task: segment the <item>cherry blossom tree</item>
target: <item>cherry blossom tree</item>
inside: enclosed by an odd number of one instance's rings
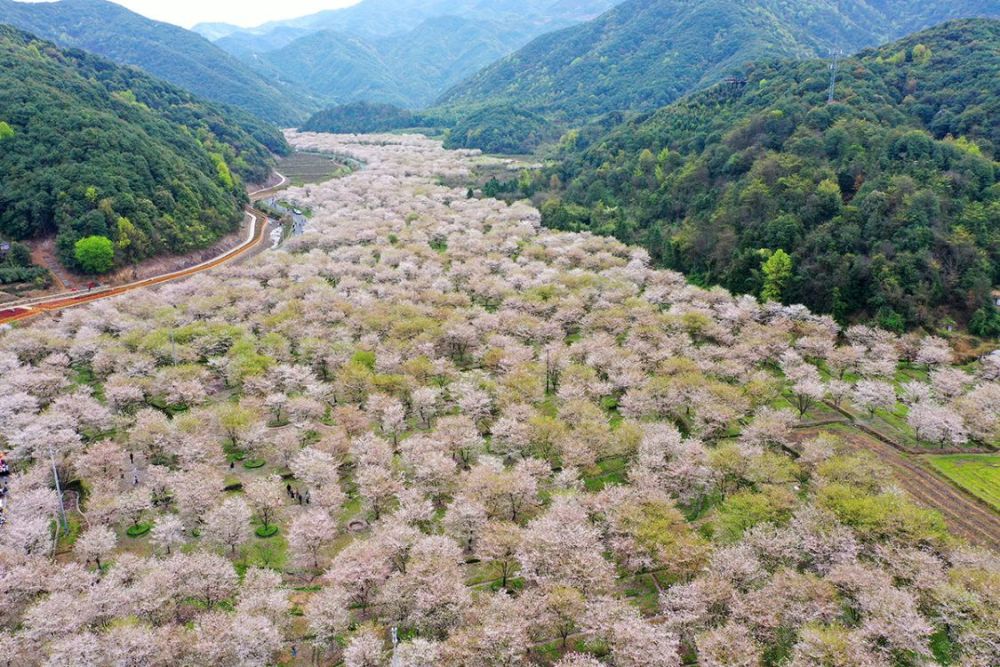
[[[937,516],[907,502],[882,460],[850,450],[828,433],[797,428],[817,400],[874,412],[899,409],[920,437],[947,447],[966,437],[986,448],[1000,434],[1000,357],[995,352],[959,369],[945,340],[855,324],[842,332],[829,316],[690,284],[681,274],[653,268],[648,253],[607,236],[547,230],[532,203],[464,197],[479,172],[520,170],[520,162],[443,149],[439,141],[416,135],[327,135],[287,132],[297,149],[335,154],[365,165],[348,176],[285,191],[281,198],[313,212],[306,230],[275,252],[0,330],[0,451],[11,466],[0,532],[0,663],[35,665],[268,665],[280,662],[289,643],[310,642],[322,664],[486,667],[528,664],[555,641],[576,650],[556,662],[564,667],[678,665],[682,657],[706,665],[756,665],[777,655],[791,666],[929,664],[944,633],[955,664],[980,667],[996,664],[996,554],[950,542]],[[78,477],[88,491],[78,499],[85,526],[68,560],[53,553],[60,499],[53,489],[50,452],[62,482]],[[257,542],[238,572],[231,560],[256,522],[281,522],[286,511],[290,570],[257,567],[276,562],[282,540]],[[651,569],[662,589],[656,610],[633,604],[631,575]],[[154,556],[141,555],[142,541],[113,539],[116,528],[151,522]],[[238,455],[293,473],[281,481],[234,463]],[[896,383],[900,360],[929,367],[929,378]],[[498,580],[470,586],[467,562],[475,556]],[[303,496],[303,507],[287,507],[286,484]],[[399,628],[403,640],[389,657],[389,627]],[[305,615],[299,622],[288,606],[292,594]],[[309,590],[293,592],[303,574],[311,577]],[[784,395],[798,410],[775,410]],[[879,422],[891,437],[899,420]]]
[[[945,340],[934,336],[928,336],[922,340],[915,361],[918,363],[925,364],[928,368],[939,365],[951,363],[953,356],[952,351]]]
[[[74,551],[85,564],[94,561],[98,569],[101,569],[101,559],[112,553],[117,544],[117,537],[111,528],[101,525],[96,525],[83,532],[78,538],[74,546]]]
[[[137,487],[127,492],[120,494],[117,501],[117,509],[120,515],[124,517],[134,527],[138,527],[147,513],[153,507],[149,492],[146,488]]]
[[[673,634],[657,629],[639,615],[638,611],[619,601],[606,598],[600,598],[593,601],[588,605],[585,626],[588,632],[608,642],[615,667],[637,667],[641,665],[653,667],[676,667],[681,664],[678,639]]]
[[[477,542],[477,553],[481,559],[492,563],[499,569],[501,580],[501,587],[508,588],[508,579],[517,565],[516,556],[522,541],[522,530],[517,524],[505,521],[487,522],[479,531],[479,538]]]
[[[402,482],[394,472],[380,465],[361,465],[357,470],[355,476],[357,481],[359,492],[364,500],[366,510],[371,513],[376,520],[380,518],[403,488]]]
[[[156,546],[164,550],[168,556],[171,554],[173,548],[177,547],[185,543],[186,539],[183,523],[179,516],[172,514],[163,514],[158,516],[151,530],[150,537],[150,541]]]
[[[474,551],[480,531],[487,522],[487,510],[483,505],[461,494],[454,499],[443,519],[443,524],[447,532],[451,536],[468,552]]]
[[[409,641],[403,642],[398,645],[393,656],[393,663],[403,667],[436,667],[441,664],[442,656],[442,649],[439,643],[420,638],[416,638]]]
[[[325,651],[335,645],[337,638],[346,632],[351,624],[351,617],[349,609],[351,602],[349,595],[344,591],[336,587],[328,586],[320,589],[317,593],[310,597],[305,607],[304,612],[313,640],[314,645]]]
[[[293,519],[288,532],[288,543],[293,555],[293,562],[299,567],[310,567],[317,570],[320,568],[320,554],[333,543],[337,535],[337,526],[325,509],[317,508],[299,514]]]
[[[435,415],[437,411],[440,398],[440,390],[432,387],[419,387],[412,393],[411,400],[414,412],[418,415],[424,426],[429,427],[432,419]]]
[[[874,416],[877,409],[889,410],[896,405],[896,397],[893,387],[888,383],[870,380],[860,380],[855,384],[851,400],[858,406],[867,410],[870,416]]]
[[[236,573],[229,561],[215,554],[202,551],[197,551],[189,555],[176,552],[166,564],[168,569],[174,576],[181,593],[198,599],[210,608],[222,601],[233,596],[237,589],[238,582]]]
[[[205,520],[204,535],[207,540],[220,546],[228,547],[231,554],[235,554],[237,548],[246,542],[249,538],[250,521],[252,516],[252,510],[245,500],[239,497],[230,497],[208,513]]]
[[[731,623],[706,633],[699,637],[697,643],[699,662],[707,667],[754,667],[760,664],[763,648],[754,641],[749,628],[735,623]]]
[[[261,523],[261,528],[266,533],[271,526],[272,522],[279,518],[287,500],[286,492],[280,478],[276,475],[250,479],[243,488],[249,505]]]
[[[381,633],[375,628],[368,625],[358,630],[350,640],[344,651],[344,661],[345,667],[386,667],[388,654],[385,648],[385,643]]]
[[[911,406],[907,418],[907,422],[914,430],[917,437],[937,444],[943,447],[947,444],[958,446],[966,442],[968,438],[961,416],[949,408],[938,405],[930,401],[921,401]]]
[[[521,563],[523,579],[534,584],[566,585],[584,591],[602,592],[610,587],[613,576],[611,564],[602,557],[599,532],[590,524],[585,510],[577,503],[569,499],[558,499],[546,513],[529,523],[524,531],[521,545],[517,552],[517,560]]]
[[[367,539],[353,542],[335,556],[329,568],[324,575],[324,579],[332,586],[342,590],[353,606],[359,607],[363,615],[379,589],[391,573],[390,554],[382,544]]]

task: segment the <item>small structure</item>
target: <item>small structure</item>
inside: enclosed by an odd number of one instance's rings
[[[994,289],[992,292],[992,299],[995,306],[1000,307],[1000,289]]]

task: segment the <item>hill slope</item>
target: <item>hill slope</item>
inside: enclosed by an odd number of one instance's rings
[[[237,225],[245,197],[238,173],[257,179],[268,173],[271,153],[255,134],[270,144],[270,150],[288,150],[279,132],[265,129],[244,113],[209,104],[172,85],[158,81],[136,69],[122,67],[79,50],[65,51],[9,26],[0,26],[0,236],[19,239],[57,234],[61,260],[73,267],[73,246],[79,238],[95,235],[107,237],[117,244],[117,261],[126,263],[163,252],[180,252],[208,245]]]
[[[544,208],[547,225],[564,228],[584,228],[644,243],[657,260],[704,283],[719,283],[735,291],[759,293],[766,282],[761,249],[786,251],[792,257],[792,272],[781,281],[780,297],[844,317],[877,316],[884,326],[939,324],[943,313],[963,320],[986,303],[991,285],[1000,282],[1000,125],[1000,20],[959,20],[843,61],[834,104],[827,104],[829,64],[818,60],[753,66],[743,93],[722,85],[615,129],[581,153],[570,151],[561,177],[569,183],[563,200],[551,199]],[[992,316],[988,307],[979,317]]]
[[[310,107],[285,88],[269,81],[199,35],[172,25],[151,20],[115,4],[101,0],[62,0],[58,2],[29,3],[0,0],[0,20],[66,47],[79,48],[107,57],[119,63],[137,66],[158,77],[187,89],[207,99],[235,105],[271,122],[289,124],[301,119],[304,108]]]
[[[467,106],[513,104],[559,119],[579,120],[617,109],[647,110],[660,107],[690,91],[718,81],[728,73],[740,71],[745,63],[769,57],[793,58],[827,54],[833,49],[852,51],[890,40],[949,18],[1000,15],[1000,8],[994,0],[958,0],[942,3],[932,0],[681,0],[629,0],[592,21],[543,36],[443,94],[439,104]]]

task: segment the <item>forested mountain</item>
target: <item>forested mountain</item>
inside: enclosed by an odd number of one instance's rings
[[[453,2],[404,0],[366,0],[355,6],[230,34],[217,42],[265,75],[299,86],[331,103],[370,102],[389,103],[411,108],[426,106],[448,88],[519,47],[541,33],[587,20],[614,4],[614,0],[552,1],[522,0]]]
[[[445,93],[439,101],[443,105],[474,106],[512,104],[558,119],[581,120],[614,110],[646,110],[658,108],[693,90],[715,83],[726,75],[741,72],[745,63],[768,57],[798,58],[826,54],[839,48],[849,52],[888,41],[950,18],[1000,15],[1000,5],[992,0],[723,0],[629,0],[592,21],[543,36]]]
[[[217,41],[219,46],[237,54],[279,48],[304,35],[327,30],[370,39],[409,32],[428,19],[446,16],[453,16],[488,21],[499,21],[509,24],[517,23],[536,34],[594,18],[621,0],[363,0],[357,4],[344,8],[324,11],[288,20],[270,22],[253,29],[235,31]],[[194,26],[197,31],[211,30],[211,26]],[[267,46],[262,47],[256,42],[261,38]]]
[[[109,58],[119,63],[137,66],[159,78],[187,89],[209,100],[235,105],[271,122],[290,124],[302,119],[304,111],[312,108],[306,101],[283,86],[270,81],[201,36],[173,25],[151,20],[113,3],[102,0],[62,0],[58,2],[31,3],[0,0],[0,21],[15,26],[66,47],[80,48]]]
[[[581,151],[573,145],[581,139],[572,133],[563,140],[566,159],[559,177],[568,184],[562,199],[551,199],[544,207],[546,223],[556,228],[586,229],[645,244],[656,260],[704,284],[719,283],[733,290],[759,294],[770,285],[771,294],[845,319],[875,317],[883,326],[940,325],[945,314],[964,321],[975,313],[974,329],[1000,334],[996,311],[986,305],[991,286],[1000,282],[1000,166],[997,162],[1000,134],[1000,20],[958,20],[840,62],[834,102],[828,104],[829,60],[788,61],[750,66],[745,87],[721,85],[623,125]]]
[[[238,110],[203,102],[186,91],[153,78],[144,73],[77,50],[64,50],[9,26],[0,26],[0,236],[17,239],[57,234],[61,260],[76,269],[75,244],[84,237],[101,236],[115,242],[117,262],[126,263],[163,252],[180,252],[207,245],[234,228],[242,216],[241,205],[246,199],[240,177],[260,181],[270,171],[271,152],[287,152],[288,147],[279,131]]]
[[[258,58],[281,77],[303,87],[321,98],[341,103],[359,101],[389,103],[408,108],[426,106],[444,90],[476,71],[502,57],[527,41],[530,35],[516,24],[509,28],[500,23],[445,16],[426,20],[410,32],[371,40],[339,32],[323,31],[305,36],[278,50],[262,54]]]

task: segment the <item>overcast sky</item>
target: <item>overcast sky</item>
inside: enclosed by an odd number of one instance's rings
[[[326,9],[333,9],[354,4],[359,0],[281,0],[275,1],[253,0],[112,0],[119,4],[153,19],[170,22],[188,28],[199,22],[222,22],[231,23],[245,27],[252,27],[271,20],[294,18]]]

